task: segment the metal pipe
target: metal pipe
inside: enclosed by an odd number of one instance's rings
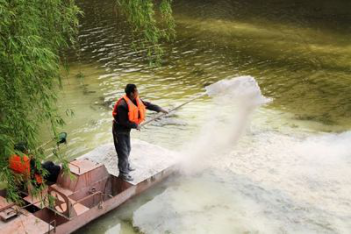
[[[97,191],[97,192],[91,194],[76,201],[74,201],[76,202],[72,204],[72,206],[77,205],[75,204],[80,203],[85,200],[89,198],[94,197],[94,196],[99,194],[100,196],[100,202],[102,202],[102,198],[103,194],[101,191]]]
[[[72,164],[72,162],[69,162],[69,164],[77,168],[78,168],[78,172],[80,175],[80,167],[76,165]]]
[[[50,227],[53,223],[53,230],[55,234],[56,232],[56,227],[57,225],[56,220],[53,220],[49,222],[48,225],[49,225],[48,232],[49,234],[51,231]]]
[[[208,94],[206,93],[201,93],[201,94],[181,104],[170,110],[169,111],[168,113],[163,113],[159,114],[155,117],[140,124],[141,127],[143,127],[151,122],[152,122],[172,112],[193,101],[202,97],[206,96]]]

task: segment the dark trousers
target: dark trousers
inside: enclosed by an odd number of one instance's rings
[[[119,172],[121,176],[124,176],[129,174],[129,162],[128,160],[131,149],[130,138],[130,133],[120,133],[116,132],[114,126],[113,129],[113,135],[114,143],[118,158],[118,166]]]

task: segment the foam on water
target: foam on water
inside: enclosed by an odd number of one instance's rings
[[[199,178],[193,177],[181,181],[181,185],[171,187],[135,212],[133,219],[133,224],[139,228],[142,233],[152,233],[156,234],[167,233],[177,233],[181,234],[190,233],[198,234],[209,233],[244,233],[248,231],[253,232],[265,229],[269,233],[273,233],[275,228],[265,228],[265,224],[269,221],[264,217],[258,218],[253,223],[250,217],[262,212],[262,208],[234,191],[223,186],[223,184],[212,176],[204,175]]]
[[[304,137],[289,136],[271,132],[264,132],[249,136],[250,143],[239,145],[223,162],[219,162],[216,166],[228,169],[234,173],[248,177],[254,184],[264,188],[267,193],[262,195],[250,192],[252,197],[260,199],[264,198],[271,208],[267,207],[276,218],[290,223],[290,228],[297,226],[304,233],[348,233],[351,229],[351,200],[347,194],[351,194],[351,173],[350,169],[351,156],[350,145],[346,143],[351,140],[350,132],[339,134],[327,134]]]
[[[351,230],[351,165],[351,133],[311,135],[301,134],[287,135],[264,128],[251,128],[249,132],[243,134],[250,115],[256,107],[268,101],[262,96],[257,84],[252,77],[244,77],[232,82],[223,81],[207,92],[226,90],[221,96],[214,96],[214,105],[209,120],[200,133],[198,138],[194,139],[183,153],[183,169],[184,175],[179,182],[170,187],[164,192],[135,211],[133,217],[133,225],[137,227],[144,233],[299,233],[331,233],[349,234]]]
[[[347,132],[340,134],[326,134],[314,136],[291,136],[271,131],[257,131],[247,134],[230,153],[221,156],[220,160],[214,158],[210,167],[198,174],[181,178],[179,182],[168,188],[165,192],[143,206],[134,213],[133,222],[143,233],[280,233],[322,233],[329,234],[333,233],[348,234],[351,229],[351,173],[349,169],[351,164],[351,152],[350,148],[351,132]],[[330,151],[320,151],[327,145]]]

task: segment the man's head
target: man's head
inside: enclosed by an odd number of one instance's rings
[[[14,149],[23,153],[26,154],[28,153],[28,144],[25,142],[20,142],[16,144],[15,143]]]
[[[135,84],[127,84],[125,88],[125,92],[128,97],[132,100],[133,100],[138,96],[138,92],[137,88]]]

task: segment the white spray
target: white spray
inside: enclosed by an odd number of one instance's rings
[[[182,159],[182,172],[186,174],[200,170],[205,167],[213,160],[219,158],[235,145],[245,128],[248,122],[251,113],[259,106],[267,103],[271,100],[264,97],[255,79],[250,76],[243,76],[234,78],[223,80],[206,87],[206,93],[213,98],[213,105],[209,111],[206,123],[202,128],[198,137],[187,146]]]

